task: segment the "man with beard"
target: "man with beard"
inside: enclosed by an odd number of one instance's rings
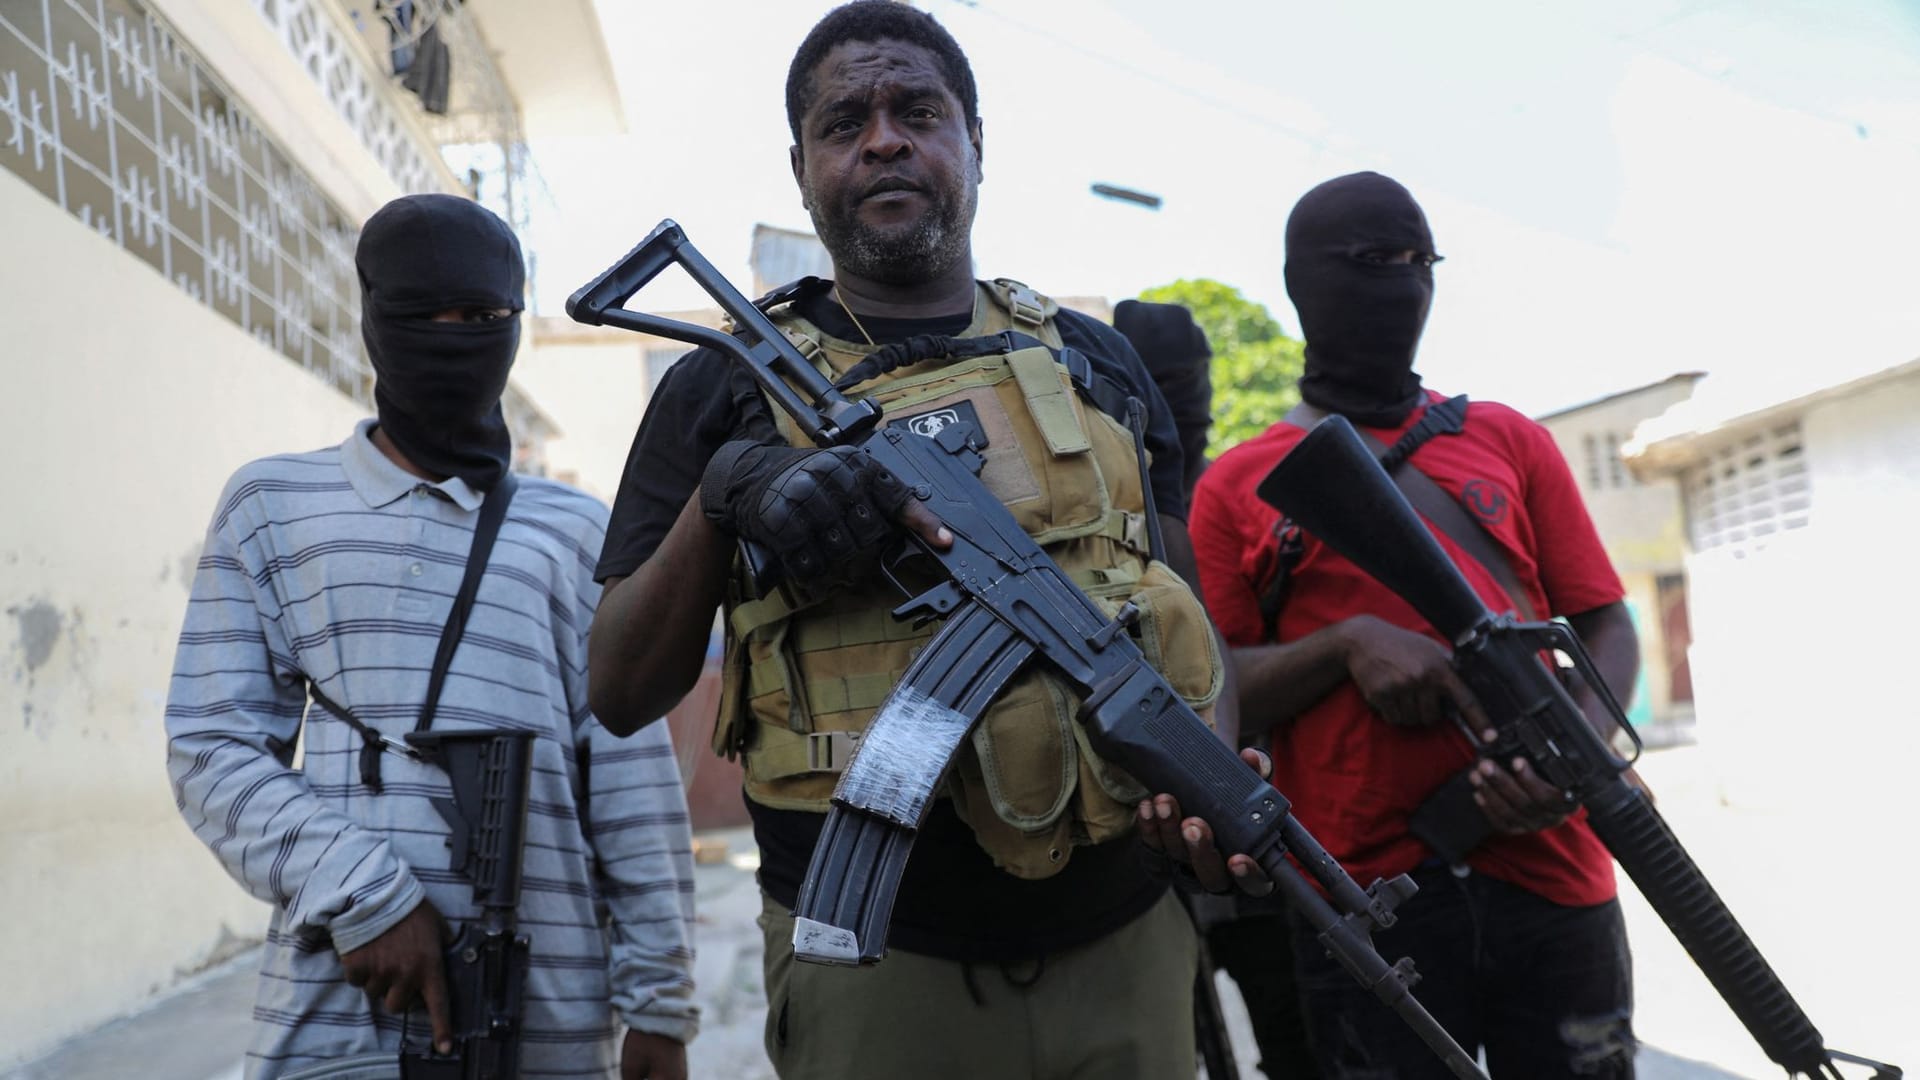
[[[1435,247],[1423,212],[1404,187],[1382,175],[1360,173],[1325,182],[1300,199],[1287,224],[1285,278],[1307,339],[1301,406],[1266,432],[1222,456],[1201,479],[1193,503],[1193,535],[1209,609],[1232,646],[1248,730],[1270,727],[1277,782],[1301,820],[1360,882],[1410,872],[1421,889],[1375,943],[1384,956],[1410,955],[1423,975],[1420,998],[1468,1052],[1484,1048],[1492,1076],[1532,1079],[1633,1076],[1630,963],[1609,854],[1563,795],[1529,771],[1523,759],[1483,762],[1450,718],[1456,712],[1485,737],[1485,713],[1448,667],[1448,645],[1403,601],[1311,536],[1303,536],[1253,495],[1258,482],[1324,416],[1344,415],[1376,443],[1404,455],[1402,487],[1429,482],[1465,508],[1458,534],[1428,514],[1437,538],[1492,609],[1568,618],[1611,686],[1633,685],[1637,644],[1622,592],[1566,466],[1546,430],[1505,406],[1442,397],[1424,388],[1412,365],[1432,298]],[[1316,1058],[1326,1079],[1445,1077],[1449,1073],[1395,1016],[1353,983],[1296,922],[1294,948]],[[1440,792],[1453,824],[1439,831],[1411,824],[1428,799]],[[1582,706],[1608,734],[1613,721],[1583,687]]]
[[[392,201],[364,225],[356,255],[379,418],[363,421],[340,447],[255,460],[230,479],[210,526],[183,626],[166,714],[170,771],[181,812],[236,880],[273,907],[247,1064],[248,1077],[399,1076],[399,1048],[451,1050],[443,948],[449,925],[476,917],[473,884],[450,863],[450,828],[431,801],[449,796],[449,775],[408,753],[402,737],[417,728],[534,731],[518,927],[531,941],[518,1076],[686,1079],[685,1046],[698,1022],[691,996],[691,849],[686,804],[665,728],[617,741],[586,710],[586,634],[599,596],[590,572],[604,535],[605,508],[572,487],[509,472],[510,445],[500,400],[518,344],[525,269],[518,243],[503,221],[471,201],[441,194]],[[444,673],[436,657],[472,554],[484,571]],[[477,551],[476,530],[498,521],[491,552]]]
[[[795,963],[790,916],[844,760],[914,654],[934,631],[890,618],[900,600],[871,561],[900,527],[942,547],[952,539],[902,484],[857,450],[815,451],[723,355],[696,349],[667,371],[638,430],[598,572],[608,586],[591,636],[594,709],[616,731],[638,728],[662,716],[694,682],[719,608],[728,653],[715,749],[745,759],[747,798],[761,855],[769,1053],[782,1077],[1168,1077],[1192,1072],[1193,933],[1164,883],[1143,869],[1137,830],[1180,852],[1201,827],[1091,753],[1073,720],[1074,697],[1037,663],[1014,679],[982,719],[920,832],[900,886],[885,960],[864,970]],[[798,48],[786,83],[792,172],[836,273],[779,289],[760,303],[817,365],[921,434],[964,421],[986,437],[982,480],[1054,557],[1105,602],[1138,601],[1163,674],[1198,708],[1209,709],[1224,680],[1211,631],[1189,588],[1161,563],[1147,561],[1148,508],[1157,506],[1171,564],[1190,568],[1178,445],[1163,402],[1123,337],[1013,281],[976,282],[969,248],[983,144],[972,73],[958,45],[930,15],[890,0],[861,0],[828,13]],[[738,538],[754,540],[777,558],[781,584],[767,592],[736,558]],[[1143,443],[1154,455],[1149,476],[1140,471],[1124,398],[1144,403]],[[1009,331],[1032,343],[959,356],[950,339],[984,339]],[[1204,883],[1227,890],[1235,878],[1215,859]],[[1244,857],[1233,873],[1257,879]]]

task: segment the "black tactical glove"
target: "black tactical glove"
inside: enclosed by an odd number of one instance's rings
[[[893,518],[912,495],[904,483],[858,448],[846,447],[818,450],[738,440],[725,443],[708,464],[699,486],[702,512],[725,532],[766,548],[789,579],[803,584],[835,579],[861,557],[870,555],[894,530]]]

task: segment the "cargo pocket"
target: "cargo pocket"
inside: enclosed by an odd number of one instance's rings
[[[1138,580],[1122,587],[1109,586],[1090,590],[1090,595],[1110,614],[1130,600],[1140,612],[1132,630],[1145,659],[1211,727],[1214,703],[1223,689],[1224,672],[1209,620],[1190,588],[1169,567],[1151,561]],[[1073,732],[1082,760],[1076,812],[1089,842],[1100,843],[1128,834],[1133,827],[1136,804],[1151,793],[1119,765],[1101,758],[1088,743],[1084,728],[1075,723]]]
[[[979,844],[1001,869],[1024,879],[1048,878],[1066,864],[1073,841],[1072,819],[1067,812],[1080,776],[1079,750],[1074,734],[1073,704],[1055,679],[1035,670],[1016,679],[977,725],[957,763],[949,786],[957,814],[971,827]]]

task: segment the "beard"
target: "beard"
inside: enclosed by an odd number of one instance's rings
[[[977,206],[977,185],[969,176],[961,175],[943,189],[925,189],[931,206],[916,221],[876,227],[858,218],[859,200],[824,208],[819,200],[809,200],[808,208],[817,234],[835,262],[836,272],[852,274],[889,285],[913,285],[942,276],[969,254],[970,228]]]

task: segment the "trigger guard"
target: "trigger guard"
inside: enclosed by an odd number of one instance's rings
[[[910,540],[897,537],[879,559],[880,569],[889,582],[900,594],[911,597],[916,594],[908,588],[896,572],[896,568],[920,553]]]

